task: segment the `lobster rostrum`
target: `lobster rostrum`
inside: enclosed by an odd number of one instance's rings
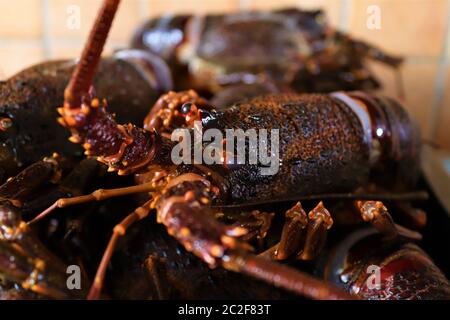
[[[240,83],[270,86],[276,85],[281,89],[291,88],[298,92],[328,92],[338,90],[366,90],[379,88],[379,84],[367,66],[367,60],[375,60],[397,69],[403,59],[388,55],[377,48],[339,32],[329,26],[323,11],[307,11],[291,8],[269,12],[255,11],[203,16],[185,15],[168,15],[152,19],[137,30],[130,45],[135,48],[145,49],[163,57],[171,67],[175,80],[176,88],[191,89],[216,93],[225,86],[233,86]]]
[[[133,124],[119,125],[107,110],[107,101],[97,98],[91,85],[107,35],[120,2],[119,0],[105,0],[81,58],[65,93],[65,104],[58,111],[61,116],[59,122],[72,131],[71,141],[82,144],[88,156],[94,157],[120,175],[135,174],[137,186],[111,190],[99,190],[89,195],[59,200],[35,218],[36,222],[57,208],[134,193],[149,193],[150,199],[115,227],[88,297],[98,299],[108,263],[118,240],[132,224],[147,217],[152,209],[156,209],[158,221],[166,226],[168,232],[211,267],[220,266],[230,270],[250,275],[299,294],[318,299],[351,298],[348,294],[335,287],[296,270],[267,259],[253,255],[248,244],[242,240],[248,230],[238,225],[226,225],[216,219],[214,207],[270,202],[274,199],[289,200],[316,195],[325,198],[333,193],[346,194],[366,185],[374,177],[387,177],[383,181],[388,188],[400,190],[413,184],[418,172],[417,161],[420,145],[416,128],[404,110],[392,100],[379,98],[362,93],[343,93],[306,95],[286,94],[263,96],[243,102],[222,112],[216,112],[194,92],[169,93],[160,99],[145,121],[145,130]],[[170,156],[175,143],[166,137],[173,128],[179,126],[191,127],[195,120],[202,121],[204,128],[229,129],[280,129],[279,151],[280,155],[279,172],[273,175],[261,175],[261,165],[243,164],[191,165],[174,165]],[[299,203],[286,213],[290,223],[286,226],[285,239],[274,251],[274,256],[280,258],[297,250],[303,259],[312,259],[322,247],[327,231],[334,222],[330,214],[322,202],[307,215]],[[420,238],[419,234],[396,225],[382,201],[355,201],[364,220],[369,221],[386,236]],[[299,246],[289,246],[292,235],[306,239]],[[234,154],[225,154],[224,158],[233,160]],[[354,199],[364,199],[363,195],[353,194]]]

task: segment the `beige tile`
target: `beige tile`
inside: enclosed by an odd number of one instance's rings
[[[235,11],[239,9],[239,0],[214,1],[210,0],[209,1],[203,0],[150,0],[147,6],[149,10],[149,15],[154,16],[160,15],[163,13],[169,13],[173,14],[180,13],[198,13],[196,14],[215,13]]]
[[[438,69],[437,63],[420,62],[418,63],[407,63],[400,70],[404,85],[405,100],[402,104],[409,112],[412,117],[417,121],[421,128],[423,137],[430,138],[430,131],[429,124],[430,118],[436,79],[436,73]],[[373,64],[372,69],[382,83],[383,87],[381,94],[395,98],[399,97],[398,93],[397,76],[394,70],[378,64]]]
[[[40,36],[42,33],[42,11],[40,6],[41,2],[36,0],[16,0],[12,1],[4,0],[0,0],[0,11],[1,15],[0,22],[0,37],[16,37],[31,38]]]
[[[374,43],[387,50],[400,54],[411,56],[438,56],[441,52],[444,36],[449,2],[446,0],[406,0],[402,1],[394,0],[358,0],[352,2],[351,26],[350,30],[352,34],[366,40]],[[367,26],[367,20],[369,16],[366,9],[371,5],[378,5],[381,10],[381,30],[374,29],[370,30]]]
[[[5,79],[24,69],[25,68],[35,64],[43,60],[43,49],[39,46],[34,46],[26,44],[9,44],[6,46],[0,46],[0,78]]]
[[[325,11],[329,21],[331,25],[335,26],[339,26],[339,15],[341,3],[341,0],[248,0],[243,2],[245,8],[253,9],[257,9],[268,10],[275,8],[280,8],[297,7],[301,9],[309,10],[318,9],[322,9]]]
[[[52,55],[53,59],[74,59],[80,57],[83,47],[83,42],[76,43],[76,42],[73,43],[57,42],[53,44],[52,51]],[[103,53],[105,55],[110,55],[113,50],[114,46],[110,44],[106,46],[106,47]]]
[[[81,54],[82,49],[82,45],[80,43],[79,45],[73,44],[60,44],[56,43],[52,48],[52,58],[55,59],[71,59],[78,58]]]
[[[91,28],[101,4],[102,0],[50,0],[51,16],[50,24],[51,32],[51,36],[54,38],[77,39],[82,39],[86,38]],[[114,22],[110,37],[111,40],[120,41],[127,43],[136,27],[140,23],[138,18],[139,12],[138,0],[128,0],[122,2]],[[80,12],[80,23],[78,27],[72,22],[76,21],[76,12]],[[79,11],[71,11],[74,9],[79,8]]]

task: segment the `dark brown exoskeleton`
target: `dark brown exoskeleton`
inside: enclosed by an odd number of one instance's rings
[[[256,90],[260,93],[268,93],[291,88],[298,92],[328,92],[338,90],[367,90],[379,87],[378,82],[367,67],[367,60],[372,59],[396,68],[401,64],[402,59],[388,55],[376,48],[337,31],[329,26],[323,11],[305,11],[292,8],[267,12],[257,11],[243,12],[220,15],[195,16],[191,15],[167,16],[152,19],[137,30],[133,38],[131,46],[158,54],[166,60],[173,70],[177,90],[182,89],[194,89],[202,93],[209,92],[216,93],[226,86],[238,87],[248,95]]]
[[[45,62],[29,68],[0,83],[0,179],[1,183],[27,166],[55,152],[65,156],[71,156],[82,155],[82,149],[67,141],[68,135],[66,131],[54,125],[54,120],[57,116],[56,107],[62,104],[64,100],[64,90],[76,65],[75,60]],[[118,118],[132,122],[139,121],[161,94],[172,88],[172,82],[169,69],[162,59],[152,54],[137,50],[124,50],[115,53],[113,57],[108,57],[101,60],[94,82],[98,91],[110,101],[111,111],[117,114]],[[118,107],[126,103],[131,107],[126,109]]]
[[[80,274],[79,282],[81,287],[71,291],[67,283],[67,264],[50,252],[37,235],[37,230],[31,227],[24,221],[29,213],[45,207],[63,195],[76,194],[75,190],[85,179],[84,175],[89,175],[85,162],[82,166],[83,174],[78,170],[71,176],[66,174],[70,166],[65,158],[56,155],[37,162],[30,166],[14,177],[10,179],[0,187],[0,270],[1,280],[1,296],[10,299],[34,299],[38,298],[69,299],[77,299],[86,294],[85,285],[87,281],[85,274]]]
[[[384,186],[395,189],[414,181],[418,167],[417,161],[420,144],[415,128],[404,110],[392,100],[378,98],[361,93],[337,93],[328,95],[307,95],[285,94],[264,96],[241,103],[222,112],[215,112],[193,91],[167,94],[161,98],[145,120],[145,130],[133,124],[119,125],[107,110],[107,102],[96,97],[91,89],[92,81],[106,39],[120,0],[105,0],[79,63],[66,90],[64,106],[58,110],[61,115],[60,122],[72,132],[71,141],[82,144],[88,156],[95,157],[120,175],[135,174],[137,186],[113,190],[99,190],[90,195],[59,200],[35,219],[37,221],[57,208],[134,193],[150,193],[148,201],[129,215],[115,227],[88,297],[98,299],[107,266],[119,237],[124,236],[128,227],[139,220],[146,218],[152,209],[156,209],[158,221],[166,226],[168,232],[211,267],[219,266],[249,275],[311,298],[352,298],[337,288],[303,273],[262,257],[252,256],[250,247],[243,239],[248,231],[241,226],[224,224],[215,217],[214,206],[270,202],[274,200],[299,199],[313,195],[324,198],[331,193],[346,194],[366,185],[374,175],[383,180]],[[167,138],[176,127],[189,127],[188,132],[194,133],[192,126],[195,120],[202,122],[204,129],[215,128],[223,133],[228,129],[275,129],[279,130],[279,170],[270,176],[262,174],[265,164],[233,163],[237,155],[233,153],[223,153],[223,164],[190,164],[174,165],[171,155],[175,142]],[[287,212],[287,217],[296,223],[304,240],[296,249],[305,259],[309,259],[320,250],[326,234],[333,222],[330,214],[321,203],[307,215],[299,204]],[[387,236],[420,237],[417,233],[402,228],[394,223],[386,207],[379,201],[356,201],[363,218]],[[287,241],[281,244],[275,252],[275,256],[282,252]],[[355,199],[365,198],[356,194]],[[231,143],[225,139],[224,144]]]
[[[45,156],[57,152],[73,160],[82,158],[83,149],[66,140],[70,135],[65,130],[53,124],[57,116],[56,107],[64,101],[64,90],[76,65],[76,60],[61,60],[42,63],[22,71],[5,81],[0,82],[0,184],[0,201],[2,234],[0,238],[2,253],[0,269],[1,285],[5,291],[0,294],[6,298],[80,298],[84,291],[68,291],[64,281],[67,277],[66,268],[55,256],[51,254],[39,240],[40,233],[45,226],[36,231],[26,227],[24,220],[30,220],[29,214],[43,209],[62,196],[71,196],[80,194],[67,186],[61,185],[68,193],[55,188],[50,191],[42,187],[51,184],[54,168],[48,161],[41,161]],[[112,111],[120,118],[126,121],[137,121],[142,118],[161,93],[173,88],[170,72],[162,59],[156,56],[140,50],[123,50],[101,60],[95,80],[97,90],[111,102]],[[83,181],[82,175],[88,174],[87,168],[80,163],[75,185]],[[127,109],[119,108],[125,103],[133,107]],[[25,172],[17,173],[25,168]],[[73,180],[69,184],[75,186]],[[17,174],[15,178],[7,179]],[[27,196],[26,202],[22,197]],[[11,237],[6,234],[13,233]]]
[[[373,229],[360,229],[348,235],[330,252],[323,270],[325,279],[344,287],[350,292],[364,299],[385,300],[424,299],[428,300],[435,299],[450,299],[450,283],[428,255],[414,243],[401,241],[395,241],[383,237]]]

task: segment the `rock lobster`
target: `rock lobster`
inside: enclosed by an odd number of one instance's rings
[[[375,60],[395,68],[401,65],[403,59],[384,53],[382,50],[337,31],[328,25],[324,11],[306,11],[295,8],[267,11],[246,11],[226,14],[204,15],[167,15],[151,19],[135,31],[130,47],[147,50],[160,56],[170,65],[177,89],[193,89],[204,94],[208,92],[219,93],[223,88],[239,86],[259,87],[261,92],[283,91],[292,89],[298,92],[328,92],[338,90],[369,90],[378,88],[380,84],[367,66],[367,60]]]
[[[291,268],[251,254],[249,246],[239,238],[248,233],[244,227],[223,224],[214,217],[214,206],[269,202],[274,199],[299,199],[312,194],[324,197],[333,192],[347,193],[367,184],[371,178],[382,178],[389,171],[385,185],[394,189],[412,185],[417,176],[420,142],[417,130],[404,110],[391,99],[379,98],[363,93],[336,93],[329,95],[306,95],[286,94],[263,96],[239,103],[222,112],[216,112],[193,91],[166,94],[159,100],[146,119],[144,129],[132,124],[118,125],[107,109],[107,102],[96,97],[92,82],[107,35],[120,1],[116,0],[105,0],[81,58],[66,89],[64,106],[58,109],[60,123],[72,131],[70,141],[82,144],[87,156],[94,157],[120,175],[135,174],[137,186],[113,190],[99,190],[89,195],[58,200],[31,222],[36,222],[57,208],[134,193],[148,193],[151,198],[115,227],[88,297],[99,298],[105,271],[119,237],[123,236],[130,225],[148,216],[152,209],[156,209],[159,222],[165,225],[169,233],[181,242],[187,250],[192,252],[212,267],[220,265],[229,270],[244,273],[311,298],[351,298],[351,296],[330,285]],[[228,129],[280,129],[280,169],[275,175],[261,175],[261,164],[229,164],[228,159],[234,159],[235,154],[223,154],[224,163],[217,165],[188,164],[174,165],[170,156],[175,143],[167,138],[175,126],[191,127],[195,120],[200,121],[205,128]],[[306,260],[315,255],[333,221],[327,209],[321,203],[307,215],[299,203],[286,214],[291,220],[286,229],[303,229],[305,238],[301,248],[296,248]],[[370,222],[385,235],[418,238],[419,234],[396,225],[382,202],[360,200],[355,203],[365,220]],[[282,241],[273,253],[277,258],[286,254],[287,250],[282,247],[289,242]],[[355,194],[357,200],[365,197]],[[288,239],[293,233],[287,232]]]

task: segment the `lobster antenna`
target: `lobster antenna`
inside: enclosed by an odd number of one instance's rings
[[[342,289],[332,284],[315,278],[309,275],[266,258],[255,256],[243,255],[233,257],[235,262],[231,262],[230,269],[243,273],[272,284],[276,286],[306,297],[311,299],[320,300],[353,300],[359,298],[348,293]]]
[[[90,33],[87,43],[86,43],[80,59],[73,73],[70,81],[65,91],[65,103],[71,108],[76,108],[80,107],[83,98],[87,96],[91,87],[96,70],[99,63],[102,52],[120,2],[120,0],[104,0],[103,4],[98,14],[98,16]]]

